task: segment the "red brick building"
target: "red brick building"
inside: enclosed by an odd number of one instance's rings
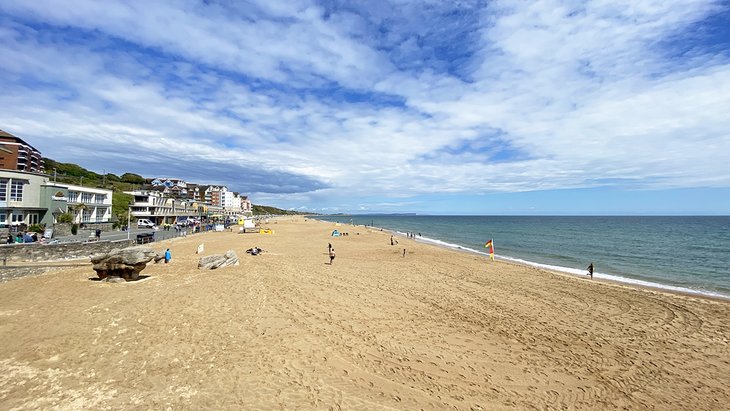
[[[44,173],[44,165],[41,153],[22,139],[0,129],[0,169],[16,170],[21,171],[37,173]]]

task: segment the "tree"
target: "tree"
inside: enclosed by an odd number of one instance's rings
[[[114,191],[112,199],[113,200],[112,213],[117,219],[125,224],[128,218],[128,209],[133,200],[133,196],[119,191]]]
[[[123,173],[121,177],[121,181],[124,182],[136,184],[143,184],[145,183],[145,179],[141,176],[133,173]]]

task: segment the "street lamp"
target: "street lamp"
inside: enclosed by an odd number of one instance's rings
[[[128,238],[126,239],[130,240],[131,228],[131,205],[129,205],[128,208],[128,222],[127,226]]]

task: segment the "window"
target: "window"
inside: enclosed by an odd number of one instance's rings
[[[78,202],[78,192],[72,191],[68,191],[68,196],[69,202]]]
[[[29,225],[38,224],[39,218],[38,214],[36,213],[32,213],[28,215],[29,219]]]
[[[106,199],[107,196],[104,194],[96,194],[95,199],[95,203],[98,204],[103,204]]]
[[[7,193],[8,179],[0,179],[0,201],[7,201]]]
[[[23,193],[23,182],[21,181],[12,181],[10,191],[10,201],[18,201],[18,202],[22,201]]]
[[[11,217],[11,222],[17,224],[24,223],[24,215],[22,214],[18,214],[14,213]]]
[[[82,215],[82,222],[91,222],[92,210],[86,209],[84,209]]]
[[[3,213],[0,213],[0,225],[6,225],[7,223],[7,214]]]
[[[82,193],[81,202],[84,203],[91,203],[92,201],[92,193]]]

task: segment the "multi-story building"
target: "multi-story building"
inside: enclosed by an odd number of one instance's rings
[[[112,190],[101,189],[72,185],[58,184],[58,186],[66,187],[67,191],[67,200],[68,208],[74,218],[74,222],[79,223],[96,223],[109,222],[112,216]]]
[[[20,138],[4,131],[0,129],[0,169],[23,171],[35,173],[44,173],[44,168],[43,159],[40,152],[29,144]]]
[[[0,170],[0,226],[15,226],[39,224],[51,225],[57,222],[57,218],[62,214],[71,212],[77,223],[108,223],[111,219],[112,197],[112,190],[97,189],[51,182],[47,176],[43,174],[18,171]]]
[[[236,196],[236,193],[226,190],[220,192],[221,200],[221,206],[226,210],[226,214],[230,215],[234,215],[240,212],[240,201],[236,202],[235,200]]]
[[[250,200],[249,200],[247,196],[239,196],[238,198],[240,202],[240,207],[243,214],[248,215],[252,215],[252,204]]]
[[[197,201],[203,201],[200,197],[200,187],[198,184],[188,183],[186,185],[186,198]]]
[[[222,207],[222,192],[228,191],[226,186],[209,185],[205,191],[205,202],[206,202],[214,206]]]
[[[185,199],[172,198],[168,197],[160,190],[155,189],[153,190],[138,190],[125,193],[133,195],[133,201],[130,205],[130,211],[131,217],[148,219],[157,225],[172,224],[191,218],[197,218],[204,214],[203,204],[197,201]]]

